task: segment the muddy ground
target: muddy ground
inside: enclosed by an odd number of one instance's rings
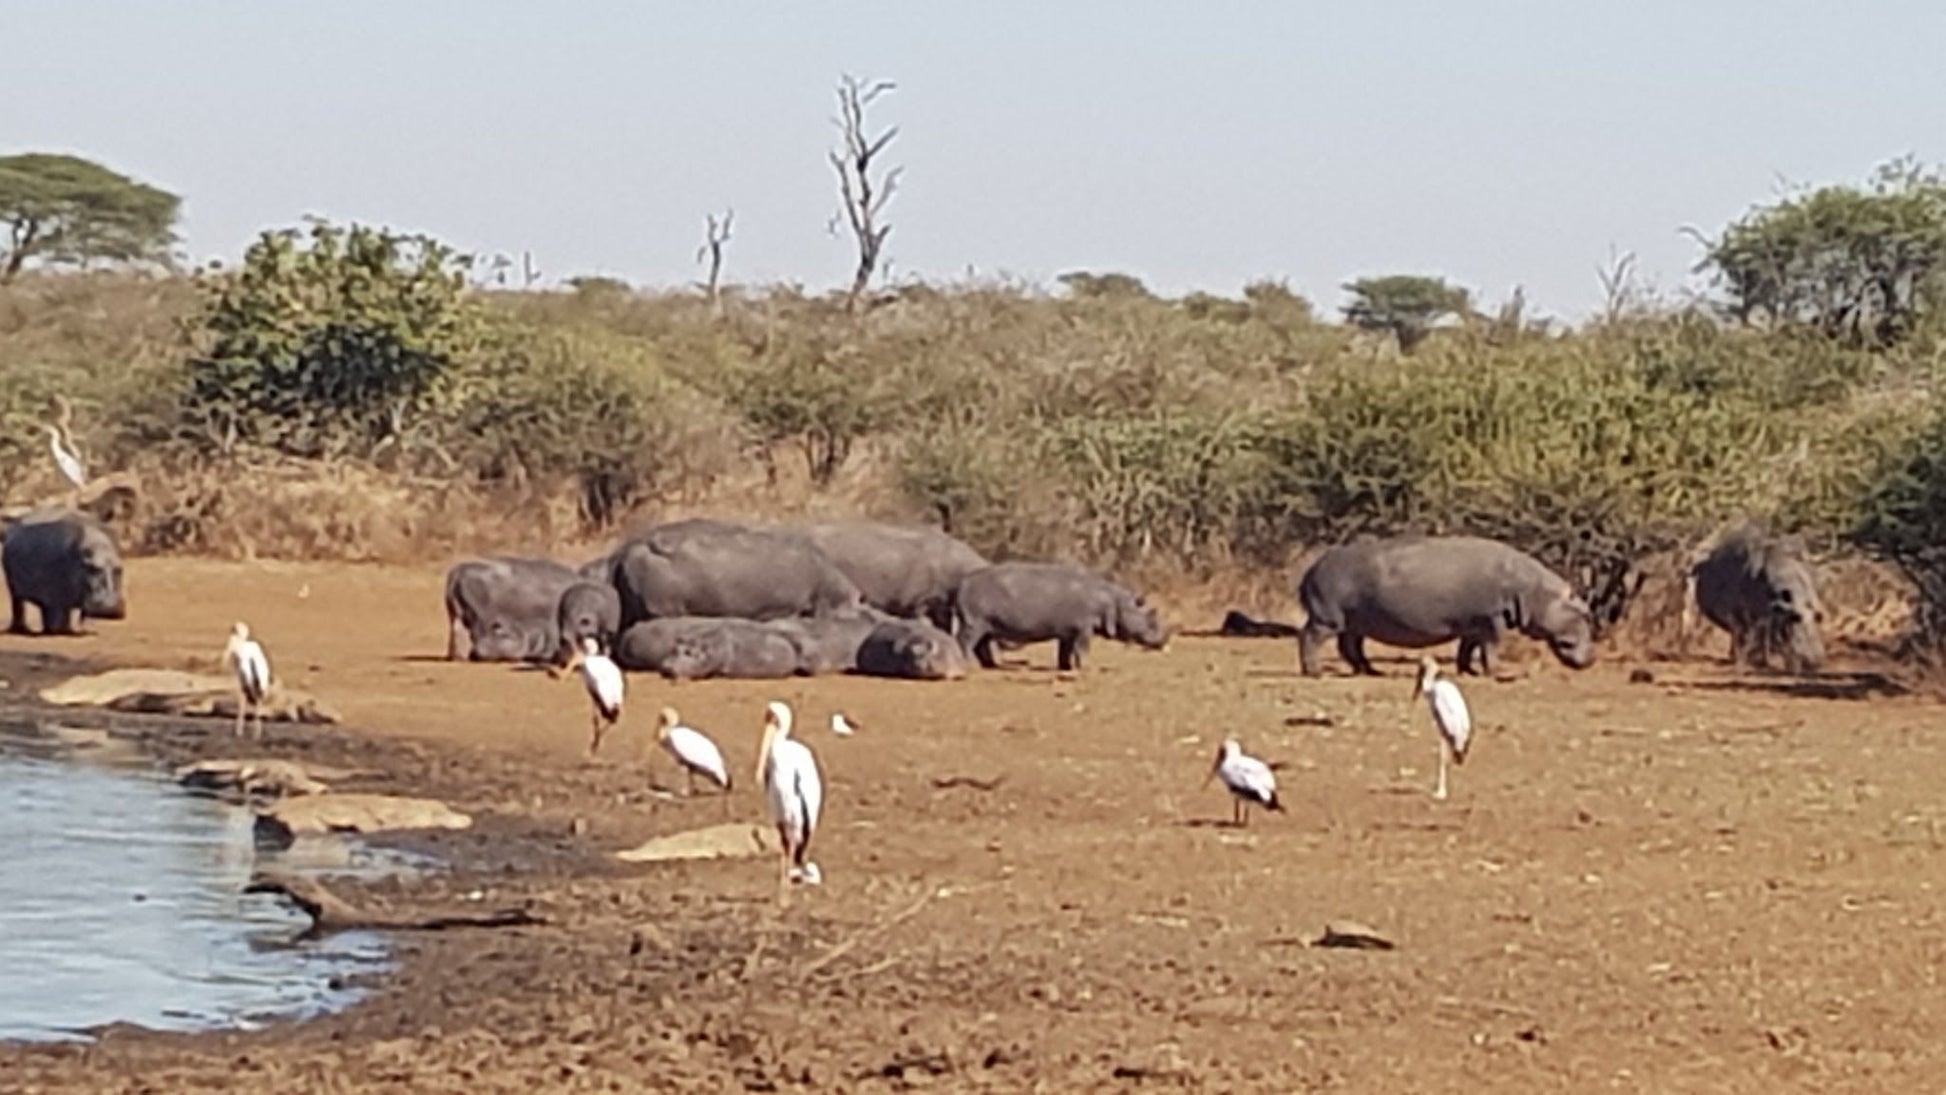
[[[14,694],[76,662],[213,669],[231,620],[251,621],[285,677],[339,707],[343,728],[273,727],[265,752],[369,769],[348,786],[439,795],[480,816],[478,828],[421,842],[455,860],[454,874],[358,897],[408,907],[480,887],[491,905],[531,905],[549,925],[398,936],[403,968],[367,1002],[337,1016],[245,1034],[169,1035],[115,1028],[95,1046],[0,1049],[0,1091],[507,1091],[874,1089],[1105,1090],[1935,1090],[1946,1063],[1946,994],[1941,991],[1946,774],[1937,701],[1894,693],[1852,664],[1808,685],[1710,663],[1606,663],[1576,675],[1526,650],[1511,681],[1466,683],[1482,735],[1446,804],[1428,798],[1436,751],[1402,657],[1378,662],[1386,678],[1300,680],[1289,642],[1186,638],[1160,654],[1106,646],[1079,680],[1057,677],[1045,647],[968,682],[931,684],[846,679],[670,684],[637,677],[625,725],[589,763],[580,686],[525,669],[444,662],[439,570],[141,560],[128,568],[134,616],[79,639],[0,638],[0,670]],[[826,771],[829,804],[816,855],[827,881],[779,911],[770,860],[628,867],[605,854],[651,835],[722,820],[725,802],[652,797],[643,763],[657,704],[670,702],[723,743],[740,780],[728,816],[760,818],[751,770],[765,699],[791,700]],[[1233,831],[1221,788],[1198,786],[1224,733],[1278,762],[1288,810]],[[220,721],[190,726],[91,716],[145,736],[164,757],[245,752]],[[1310,947],[1328,919],[1360,920],[1397,941],[1391,951]],[[835,709],[864,727],[849,739],[825,727]]]

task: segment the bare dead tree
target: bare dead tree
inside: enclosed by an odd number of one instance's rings
[[[699,247],[695,258],[700,262],[707,260],[708,273],[704,288],[713,313],[720,313],[720,276],[723,260],[723,247],[731,238],[734,210],[728,208],[720,221],[714,214],[706,214],[706,235],[704,244]]]
[[[1617,255],[1611,246],[1610,258],[1606,266],[1598,266],[1596,272],[1603,291],[1603,321],[1612,324],[1618,321],[1632,304],[1635,294],[1633,270],[1637,258],[1632,251]]]
[[[835,120],[843,133],[844,149],[828,154],[839,178],[843,213],[850,227],[858,249],[858,265],[847,298],[847,311],[852,311],[879,266],[882,247],[892,227],[879,223],[880,215],[895,191],[903,167],[895,167],[883,173],[876,186],[871,177],[873,162],[899,131],[895,125],[874,137],[866,135],[864,111],[878,97],[896,86],[890,81],[867,82],[845,74],[837,89],[841,115]]]
[[[522,251],[522,266],[523,288],[530,288],[541,279],[541,272],[534,262],[531,251]]]

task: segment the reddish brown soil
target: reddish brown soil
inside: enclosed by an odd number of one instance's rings
[[[285,675],[343,710],[344,729],[273,727],[268,752],[373,767],[361,786],[436,793],[481,816],[476,831],[428,840],[458,867],[407,892],[362,895],[406,903],[481,886],[495,905],[529,902],[555,920],[547,927],[400,936],[403,969],[366,1003],[334,1017],[247,1034],[182,1036],[113,1029],[93,1048],[12,1048],[0,1053],[0,1091],[536,1091],[934,1088],[1068,1091],[1170,1086],[1219,1090],[1935,1090],[1946,1064],[1945,919],[1937,911],[1946,790],[1938,707],[1846,673],[1799,685],[1704,662],[1654,666],[1655,683],[1631,683],[1619,659],[1579,675],[1528,656],[1512,681],[1465,684],[1483,734],[1446,804],[1428,798],[1435,750],[1404,659],[1380,661],[1385,679],[1298,679],[1290,643],[1183,638],[1162,654],[1105,646],[1078,680],[1057,678],[1045,647],[1019,652],[1029,662],[944,685],[850,679],[672,684],[636,677],[626,727],[585,764],[585,704],[577,684],[499,665],[444,664],[438,570],[164,561],[131,565],[132,618],[84,639],[0,639],[16,690],[40,674],[26,652],[103,662],[213,666],[230,621],[247,617]],[[741,781],[729,809],[752,820],[762,811],[749,777],[764,699],[793,702],[830,786],[817,854],[827,881],[779,912],[771,861],[628,868],[604,855],[651,834],[719,821],[717,800],[660,803],[644,795],[643,747],[662,701],[719,737]],[[1286,812],[1232,831],[1222,790],[1198,785],[1224,733],[1284,767]],[[1327,919],[1361,920],[1398,942],[1391,952],[1308,947]],[[164,754],[240,751],[224,725],[152,733]],[[825,729],[835,709],[864,727],[847,740]]]

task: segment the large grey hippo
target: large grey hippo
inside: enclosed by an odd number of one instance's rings
[[[448,570],[445,588],[445,606],[448,619],[447,659],[457,659],[460,634],[468,637],[468,661],[551,661],[556,655],[559,631],[558,612],[564,592],[581,580],[575,569],[553,560],[541,558],[500,557],[460,562]]]
[[[855,653],[856,671],[865,675],[924,680],[955,680],[966,676],[966,657],[955,637],[923,620],[888,619],[872,629]]]
[[[1696,605],[1703,617],[1732,635],[1732,661],[1766,667],[1771,651],[1780,652],[1790,672],[1814,671],[1823,663],[1824,651],[1819,625],[1823,616],[1814,571],[1801,540],[1772,537],[1756,526],[1745,524],[1730,530],[1690,572]]]
[[[32,603],[38,609],[42,634],[75,634],[78,630],[77,612],[81,619],[121,620],[126,616],[122,560],[112,536],[96,517],[79,511],[58,508],[33,511],[7,527],[0,557],[11,603],[10,632],[27,633],[25,606]]]
[[[770,623],[731,617],[678,616],[653,618],[630,625],[617,642],[614,657],[618,665],[630,671],[657,672],[670,679],[699,679],[712,677],[774,679],[806,673],[799,647],[788,633]]]
[[[1058,667],[1063,670],[1079,670],[1094,635],[1160,650],[1169,638],[1154,609],[1134,592],[1087,568],[1065,563],[1008,562],[986,568],[964,577],[955,598],[956,625],[963,651],[988,669],[996,666],[992,646],[995,641],[1022,643],[1058,640]]]
[[[863,603],[858,589],[833,562],[804,535],[789,530],[702,519],[690,519],[655,526],[621,544],[611,555],[610,579],[621,598],[623,628],[645,619],[679,616],[736,617],[753,620],[829,614],[855,608]]]
[[[896,617],[925,618],[941,629],[951,630],[953,594],[963,577],[990,565],[989,561],[965,543],[937,529],[868,522],[836,522],[810,525],[803,531],[859,589],[866,603]]]
[[[1340,653],[1358,674],[1377,674],[1362,648],[1366,638],[1398,647],[1419,648],[1460,639],[1457,662],[1460,672],[1492,674],[1493,650],[1509,630],[1545,641],[1559,662],[1576,669],[1588,667],[1595,658],[1591,611],[1568,582],[1531,556],[1503,543],[1483,538],[1406,536],[1393,538],[1363,537],[1325,551],[1305,572],[1296,590],[1308,619],[1299,634],[1301,669],[1307,677],[1320,674],[1319,645],[1335,634]]]

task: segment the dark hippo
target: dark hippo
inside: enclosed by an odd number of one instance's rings
[[[752,620],[831,614],[858,607],[863,601],[857,588],[806,536],[787,530],[694,519],[655,526],[619,546],[611,557],[610,579],[621,597],[623,627],[647,619],[678,616],[737,617]]]
[[[1814,671],[1823,663],[1824,651],[1820,630],[1823,613],[1816,587],[1815,571],[1800,540],[1771,537],[1754,525],[1742,525],[1726,534],[1706,557],[1689,571],[1696,605],[1703,616],[1732,635],[1732,661],[1765,667],[1772,651],[1780,652],[1791,673]]]
[[[936,529],[865,522],[841,522],[810,525],[803,531],[859,589],[866,603],[893,616],[930,619],[938,629],[952,629],[952,597],[962,578],[991,564],[970,546]]]
[[[659,673],[670,679],[699,679],[713,677],[773,679],[797,675],[804,672],[798,645],[782,630],[767,623],[731,617],[660,617],[639,622],[625,629],[616,645],[615,660],[625,670]]]
[[[1491,676],[1493,651],[1509,629],[1546,642],[1557,659],[1573,668],[1587,668],[1595,659],[1590,608],[1563,579],[1527,553],[1482,537],[1406,537],[1390,538],[1364,537],[1326,551],[1304,573],[1297,590],[1308,620],[1298,635],[1303,674],[1318,676],[1320,642],[1335,634],[1340,653],[1358,674],[1376,674],[1362,648],[1366,638],[1398,647],[1419,648],[1459,639],[1457,666],[1462,673],[1473,673],[1476,654],[1480,671]]]
[[[966,676],[966,658],[956,637],[922,620],[891,619],[874,627],[857,650],[855,659],[857,672],[865,675],[924,680],[956,680]]]
[[[860,648],[876,627],[894,617],[864,605],[859,609],[815,617],[793,617],[767,621],[766,626],[783,634],[798,646],[802,671],[812,675],[848,672],[856,668]]]
[[[1024,643],[1058,639],[1058,668],[1079,670],[1094,634],[1159,650],[1169,638],[1154,609],[1135,593],[1091,570],[1071,564],[1011,562],[986,568],[963,578],[955,599],[956,622],[962,651],[988,669],[996,666],[992,648],[994,641]]]
[[[458,659],[458,641],[463,629],[468,638],[468,661],[549,661],[555,659],[558,639],[558,611],[564,591],[581,579],[575,570],[551,559],[501,557],[462,562],[449,569],[444,593],[448,623],[447,659]]]
[[[25,605],[32,603],[38,609],[42,634],[79,634],[78,612],[81,619],[121,620],[126,616],[122,560],[112,536],[95,516],[67,509],[43,509],[28,514],[6,528],[0,558],[11,602],[10,632],[27,634]]]
[[[612,650],[620,629],[620,599],[613,587],[604,581],[580,580],[569,586],[562,592],[556,611],[557,637],[555,659],[565,663],[573,650],[581,649],[583,638],[594,637],[602,650]]]

